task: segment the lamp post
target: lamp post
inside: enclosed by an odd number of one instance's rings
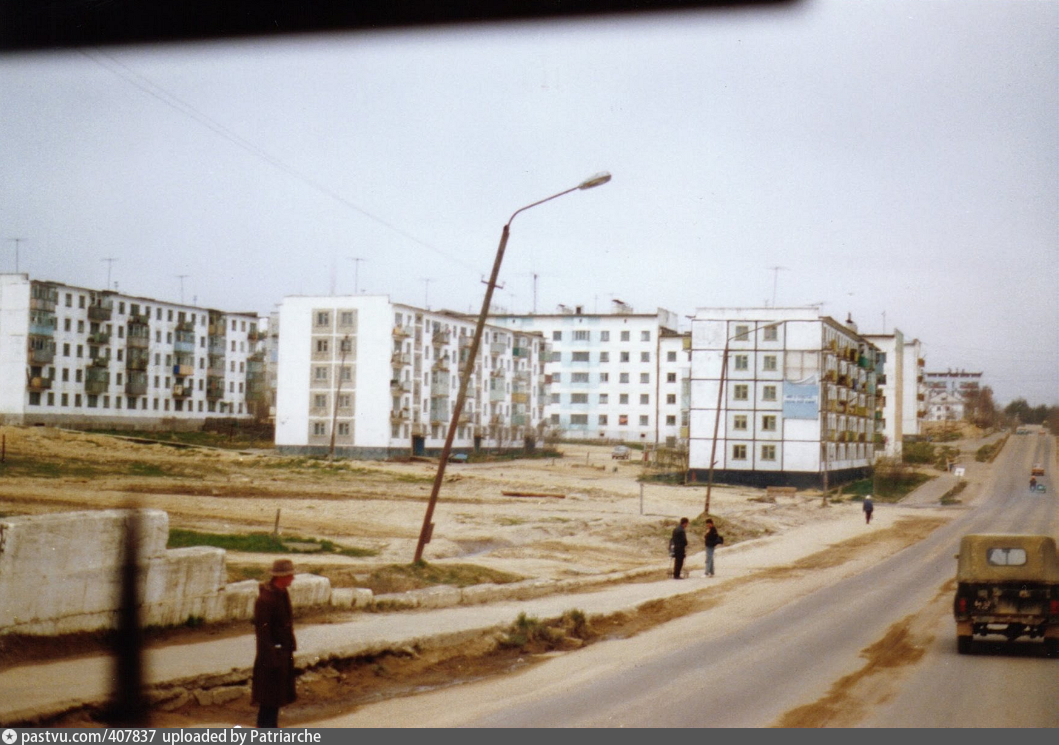
[[[445,442],[439,459],[439,463],[415,552],[414,563],[421,560],[425,544],[431,540],[433,529],[432,518],[449,456],[464,403],[470,379],[473,374],[485,322],[487,317],[510,232],[510,224],[518,214],[531,208],[578,190],[585,190],[607,183],[611,178],[610,173],[600,173],[586,180],[576,186],[530,204],[515,211],[504,226],[485,295],[461,378],[454,408],[450,416],[450,422]]]

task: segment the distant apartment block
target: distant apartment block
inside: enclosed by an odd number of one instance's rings
[[[582,307],[561,308],[556,314],[492,315],[491,322],[516,331],[540,333],[551,347],[543,368],[552,387],[543,409],[548,431],[564,439],[633,442],[672,447],[687,446],[687,414],[690,403],[690,336],[678,332],[677,314],[659,308],[654,314],[636,314],[627,306],[616,302],[616,312],[608,314],[584,313]]]
[[[962,420],[965,412],[965,403],[968,397],[976,397],[979,392],[983,373],[949,369],[943,372],[925,372],[924,376],[926,388],[927,421],[947,421]]]
[[[249,417],[262,414],[267,395],[256,314],[233,313],[45,281],[32,280],[25,274],[4,274],[0,276],[0,421],[17,424],[38,424],[77,427],[158,428],[190,428],[200,426],[207,417]]]
[[[692,320],[691,394],[689,480],[706,482],[713,457],[715,481],[756,485],[820,486],[866,476],[885,443],[884,397],[878,394],[878,381],[883,366],[878,348],[852,327],[820,315],[815,308],[702,308]]]
[[[925,360],[923,356],[922,344],[918,338],[905,343],[903,380],[904,384],[904,392],[902,413],[903,419],[903,435],[908,436],[917,436],[922,434],[922,423],[925,419],[927,414],[926,394],[927,390],[924,371],[925,367]]]
[[[476,321],[463,315],[391,303],[388,297],[359,295],[336,297],[286,297],[279,308],[276,412],[276,445],[283,453],[326,454],[333,450],[337,457],[368,458],[436,454],[442,449],[455,409],[460,378],[471,347]],[[543,366],[546,345],[542,334],[486,325],[465,402],[459,416],[453,448],[457,452],[533,447],[542,435],[542,408],[547,392]]]
[[[900,459],[903,451],[904,398],[906,394],[904,354],[907,347],[901,330],[894,329],[894,333],[887,335],[865,335],[866,339],[878,348],[882,369],[876,376],[876,391],[877,405],[882,411],[883,454],[890,458]],[[914,396],[915,385],[913,380],[912,391]]]

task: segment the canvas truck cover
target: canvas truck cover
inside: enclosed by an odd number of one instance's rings
[[[963,536],[958,557],[957,582],[1029,581],[1059,583],[1059,562],[1055,540],[1049,536],[1009,534],[981,534]]]

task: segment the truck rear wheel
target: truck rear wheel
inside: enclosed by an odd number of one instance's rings
[[[973,636],[957,636],[957,650],[959,654],[970,654],[972,650]]]

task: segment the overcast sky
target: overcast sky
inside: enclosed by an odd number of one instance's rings
[[[536,310],[553,313],[558,303],[606,313],[615,297],[646,313],[660,306],[688,317],[697,307],[823,304],[823,312],[843,321],[850,312],[863,333],[901,332],[924,343],[928,369],[980,369],[1002,403],[1021,395],[1034,404],[1059,402],[1059,1],[928,2],[821,0],[768,9],[710,10],[689,14],[132,48],[87,49],[0,57],[0,272],[18,269],[35,277],[95,288],[116,283],[121,292],[180,301],[213,307],[266,314],[287,294],[384,293],[397,302],[478,312],[503,224],[515,210],[608,170],[614,180],[594,190],[578,191],[520,214],[514,221],[495,304],[519,313]]]

